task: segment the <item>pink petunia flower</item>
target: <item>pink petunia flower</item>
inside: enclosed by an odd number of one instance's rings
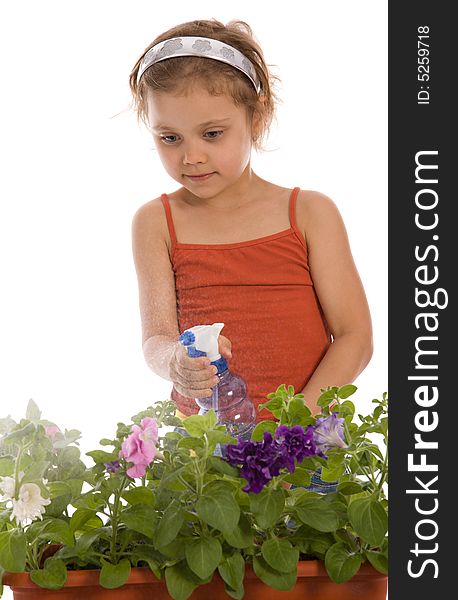
[[[122,444],[121,448],[120,457],[134,464],[127,469],[127,475],[133,478],[139,477],[143,477],[149,464],[153,461],[157,451],[156,446],[158,439],[158,427],[154,418],[146,417],[141,420],[140,426],[136,425],[132,425],[131,433]]]
[[[61,432],[58,426],[53,424],[54,425],[49,425],[45,426],[45,434],[53,440],[56,434]]]

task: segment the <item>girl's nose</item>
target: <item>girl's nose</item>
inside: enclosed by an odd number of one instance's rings
[[[206,154],[199,144],[193,143],[195,144],[189,144],[185,146],[184,151],[183,160],[183,164],[192,164],[205,163],[207,159],[206,158]]]

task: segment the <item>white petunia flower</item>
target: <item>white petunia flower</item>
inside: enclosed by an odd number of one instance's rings
[[[39,516],[40,520],[45,512],[45,506],[50,504],[50,499],[46,499],[42,497],[40,487],[34,483],[25,483],[20,487],[18,500],[12,498],[13,510],[11,515],[11,519],[16,518],[17,522],[24,524],[28,519],[32,520]]]
[[[3,502],[11,499],[14,497],[15,487],[15,479],[12,477],[0,477],[0,492],[4,492],[0,499]]]

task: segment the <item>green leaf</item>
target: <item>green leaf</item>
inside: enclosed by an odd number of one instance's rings
[[[362,486],[358,483],[350,481],[346,481],[341,483],[337,485],[337,491],[343,494],[344,495],[351,495],[361,493],[363,490]]]
[[[221,481],[217,481],[209,484],[205,489],[204,493],[198,500],[196,504],[196,511],[200,518],[213,527],[223,532],[229,531],[233,529],[237,526],[240,516],[240,508],[234,498],[234,491],[232,486]]]
[[[48,482],[47,486],[49,490],[51,499],[58,498],[56,497],[67,495],[71,495],[71,488],[67,482],[61,481],[56,481],[52,482]]]
[[[95,510],[100,508],[105,505],[105,501],[100,493],[96,493],[88,492],[73,502],[73,504],[76,508],[80,508],[93,509]]]
[[[185,543],[190,539],[188,538],[178,537],[168,544],[160,547],[160,553],[166,556],[166,557],[174,559],[174,563],[185,558]]]
[[[210,448],[212,449],[218,444],[231,444],[236,443],[237,440],[232,436],[227,433],[228,432],[217,430],[212,430],[207,433],[207,436]]]
[[[325,567],[331,579],[336,583],[342,583],[352,578],[359,569],[362,561],[362,558],[360,554],[354,554],[349,551],[343,542],[339,542],[330,547],[325,556]]]
[[[262,555],[266,562],[274,569],[281,572],[291,572],[296,568],[299,557],[299,552],[298,548],[293,547],[289,541],[276,538],[264,541],[261,548]]]
[[[102,526],[103,524],[102,520],[97,515],[96,510],[84,509],[79,508],[72,515],[70,521],[70,528],[71,532],[81,531],[86,530],[90,528],[96,528]]]
[[[370,443],[366,443],[360,446],[363,448],[373,453],[374,454],[383,461],[384,457],[379,447],[375,444]]]
[[[0,566],[7,571],[14,572],[21,572],[25,570],[26,554],[26,538],[25,533],[13,530],[0,532]]]
[[[184,522],[184,514],[180,505],[173,501],[165,510],[159,522],[155,534],[154,542],[157,549],[168,544],[174,540],[182,526]]]
[[[338,406],[336,410],[337,410],[339,414],[339,417],[353,416],[355,412],[355,407],[352,401],[348,400],[347,400],[343,402],[342,402],[339,407]]]
[[[388,574],[388,560],[385,554],[380,552],[372,551],[366,551],[367,558],[374,568],[383,574]]]
[[[348,509],[348,516],[353,528],[362,539],[373,546],[379,546],[383,540],[388,528],[388,517],[386,512],[379,502],[376,501],[369,497],[358,499],[351,503]]]
[[[253,534],[250,523],[244,513],[241,513],[239,522],[236,527],[229,531],[225,531],[223,535],[225,539],[229,544],[231,546],[235,548],[246,548],[253,544]]]
[[[345,464],[336,464],[331,468],[326,467],[328,466],[323,466],[320,476],[323,482],[334,482],[340,479],[343,474],[345,470]]]
[[[41,416],[41,412],[37,405],[34,401],[33,399],[30,399],[27,406],[26,411],[26,418],[30,421],[37,421],[39,420]]]
[[[39,536],[39,537],[55,542],[65,544],[69,546],[74,546],[75,542],[74,536],[68,523],[62,520],[55,518],[47,518],[45,526]]]
[[[335,543],[334,535],[330,533],[324,533],[306,525],[301,525],[295,534],[294,538],[299,546],[300,550],[303,554],[312,554],[314,545],[318,549],[319,553],[323,554],[323,559],[325,553],[329,547]]]
[[[130,555],[131,560],[133,565],[137,566],[140,561],[146,562],[152,572],[153,572],[157,579],[161,579],[162,575],[161,574],[160,565],[163,561],[163,558],[161,554],[157,552],[155,548],[151,545],[145,544],[142,544],[135,546]]]
[[[284,572],[280,572],[274,569],[269,565],[266,562],[263,558],[255,556],[253,559],[253,568],[257,576],[268,586],[275,589],[283,591],[291,590],[295,585],[297,577],[297,567],[295,570],[288,573]]]
[[[111,440],[107,438],[103,438],[98,442],[103,446],[109,446],[107,445],[115,446],[116,443],[115,440]]]
[[[204,415],[193,415],[184,419],[183,422],[183,426],[189,435],[199,438],[203,436],[206,432],[214,428],[217,422],[217,418],[214,410],[210,410]]]
[[[49,589],[59,589],[63,587],[67,578],[67,570],[63,560],[54,558],[48,558],[45,562],[44,569],[32,570],[30,573],[30,578],[33,582],[41,587]]]
[[[309,417],[310,417],[311,413],[310,409],[306,406],[303,399],[297,396],[295,396],[288,402],[287,407],[287,411],[290,423],[290,425],[297,424],[301,423]]]
[[[205,445],[203,439],[194,437],[184,436],[178,441],[177,448],[183,448],[196,450],[200,448],[204,448]]]
[[[79,461],[80,457],[80,451],[77,447],[73,446],[68,446],[60,450],[62,451],[57,454],[59,466],[70,467],[77,461]]]
[[[151,538],[154,536],[157,514],[154,509],[154,508],[148,505],[137,504],[121,511],[120,516],[120,520],[129,528],[145,535]]]
[[[224,460],[219,457],[215,456],[210,456],[207,460],[207,466],[209,470],[217,471],[217,472],[231,477],[238,478],[239,476],[239,470],[235,467],[231,465]]]
[[[2,442],[6,445],[13,443],[21,442],[20,441],[36,431],[36,426],[32,423],[28,423],[23,426],[13,431],[4,437],[2,438]]]
[[[330,391],[327,391],[320,395],[320,396],[317,401],[317,405],[322,408],[329,406],[329,405],[334,399],[334,393]]]
[[[272,490],[268,488],[264,488],[264,490],[258,494],[250,494],[250,506],[258,524],[263,529],[267,529],[271,527],[277,522],[281,515],[285,504],[284,492],[281,490]]]
[[[102,565],[100,573],[99,582],[102,587],[110,589],[117,588],[123,585],[129,577],[131,570],[130,561],[126,558],[122,559],[119,563],[113,564],[102,558],[101,561]]]
[[[167,589],[169,593],[174,600],[187,600],[197,586],[197,582],[195,582],[188,567],[185,563],[182,562],[165,569],[165,577]]]
[[[273,393],[273,397],[267,402],[260,405],[259,406],[259,410],[263,409],[267,409],[271,412],[279,410],[283,408],[283,401],[282,397],[274,395]],[[268,397],[272,395],[270,394],[269,393]]]
[[[218,568],[219,573],[225,582],[234,591],[243,590],[243,585],[245,570],[245,561],[239,552],[235,552],[235,553],[223,559]]]
[[[125,490],[122,495],[123,498],[132,505],[139,504],[143,504],[153,506],[155,505],[155,495],[153,489],[142,486],[131,489]]]
[[[118,460],[119,456],[116,452],[109,453],[105,451],[101,450],[94,450],[92,451],[86,452],[86,455],[92,457],[95,463],[108,463],[113,461]]]
[[[6,418],[0,418],[0,434],[6,434],[10,432],[17,424],[11,417],[9,414]]]
[[[4,477],[7,476],[12,476],[14,472],[14,457],[9,457],[3,456],[5,457],[0,457],[0,476]]]
[[[287,482],[297,486],[306,486],[310,485],[311,477],[310,472],[306,469],[301,468],[297,467],[294,472],[285,477],[284,480]]]
[[[187,489],[186,485],[180,481],[180,476],[185,475],[186,473],[186,465],[174,470],[170,473],[161,477],[161,487],[173,491],[177,491],[181,492]]]
[[[99,527],[86,532],[79,536],[76,543],[75,548],[75,553],[78,555],[83,555],[91,548],[93,544],[98,538],[103,538],[108,536],[105,535],[106,529],[103,527]]]
[[[301,501],[300,505],[296,506],[295,510],[301,522],[312,527],[313,528],[323,532],[330,532],[336,530],[339,525],[339,520],[338,515],[335,510],[324,503],[321,498],[312,498]]]
[[[217,567],[222,557],[222,550],[220,542],[216,539],[211,537],[200,537],[186,544],[185,551],[186,560],[191,570],[201,579],[205,579],[211,575]]]
[[[339,388],[337,393],[340,399],[345,399],[347,398],[356,392],[357,388],[357,387],[351,384],[349,384],[343,386]]]
[[[258,423],[254,429],[252,433],[252,441],[262,441],[264,436],[264,432],[267,431],[273,435],[275,433],[277,426],[277,422],[270,420],[265,420]],[[269,402],[263,406],[268,407]],[[283,405],[280,403],[280,407]]]

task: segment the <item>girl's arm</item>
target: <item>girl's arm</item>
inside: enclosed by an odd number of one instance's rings
[[[306,403],[315,415],[322,411],[316,404],[321,389],[330,386],[340,386],[351,382],[364,370],[372,355],[372,329],[371,318],[365,293],[352,256],[344,223],[336,206],[329,198],[320,193],[304,191],[298,195],[297,210],[298,227],[303,231],[307,244],[310,270],[315,289],[333,338],[332,344],[302,391]]]
[[[139,295],[139,303],[142,331],[142,340],[144,356],[149,367],[157,374],[166,379],[171,380],[169,369],[170,361],[175,349],[179,335],[177,320],[174,279],[160,212],[162,207],[156,199],[138,209],[134,216],[132,224],[132,250],[137,276]]]
[[[215,367],[210,366],[207,358],[189,358],[184,348],[179,342],[179,329],[177,315],[175,280],[169,252],[170,243],[164,209],[159,198],[140,207],[134,216],[132,224],[132,250],[138,281],[140,313],[141,317],[143,353],[146,362],[153,372],[165,379],[173,382],[178,392],[188,397],[205,397],[211,395],[211,386],[215,384]],[[225,342],[219,342],[224,344],[224,353],[231,353]]]

